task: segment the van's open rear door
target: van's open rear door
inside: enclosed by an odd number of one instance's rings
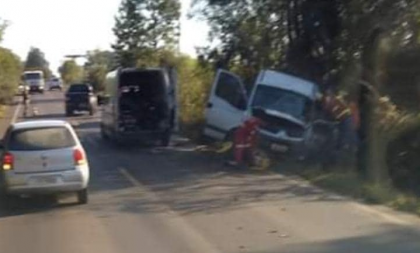
[[[221,140],[225,138],[227,133],[236,128],[241,124],[248,103],[245,90],[243,83],[239,77],[225,70],[218,70],[211,92],[207,106],[206,113],[206,124],[204,132],[205,135],[216,139]]]
[[[169,92],[172,99],[173,106],[174,110],[173,126],[173,131],[177,132],[179,131],[178,104],[178,95],[177,97],[178,91],[178,77],[177,72],[175,68],[168,68],[168,72],[170,80],[171,85],[171,89]]]

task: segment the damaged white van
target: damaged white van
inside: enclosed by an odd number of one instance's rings
[[[285,153],[300,151],[307,145],[311,138],[312,127],[312,123],[316,114],[316,100],[319,95],[319,90],[316,84],[287,74],[269,70],[264,70],[260,72],[253,87],[249,97],[247,96],[244,84],[239,77],[225,70],[219,70],[213,85],[207,106],[206,113],[206,125],[204,131],[204,135],[218,140],[222,140],[231,138],[233,132],[247,118],[258,113],[258,117],[263,119],[264,123],[260,130],[261,140],[262,144],[274,151]]]

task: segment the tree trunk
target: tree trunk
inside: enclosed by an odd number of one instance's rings
[[[359,171],[369,180],[374,183],[383,184],[388,181],[388,171],[386,161],[386,154],[387,142],[385,137],[381,135],[378,129],[378,120],[375,116],[375,110],[379,97],[380,86],[379,73],[379,65],[380,44],[383,37],[383,33],[382,29],[378,28],[371,33],[366,42],[362,54],[362,67],[363,71],[362,76],[364,83],[364,87],[361,88],[361,96],[359,103],[361,114],[361,128],[360,130],[361,144],[359,156]]]

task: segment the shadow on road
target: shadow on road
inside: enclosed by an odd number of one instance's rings
[[[59,208],[64,208],[77,205],[77,203],[69,203],[59,204],[57,196],[42,196],[26,197],[24,198],[16,196],[6,196],[2,194],[0,196],[0,201],[1,205],[0,210],[0,218],[17,216],[30,214],[33,213],[40,213],[48,211]]]
[[[31,104],[35,106],[37,106],[45,104],[51,104],[64,103],[64,98],[53,98],[49,99],[43,98],[42,99],[37,97],[33,97],[31,100]]]
[[[119,196],[115,198],[125,199],[121,204],[120,211],[133,213],[156,212],[169,209],[182,214],[198,213],[202,212],[207,213],[238,209],[248,204],[271,203],[292,199],[298,199],[303,202],[338,202],[344,200],[333,194],[328,193],[309,185],[300,184],[275,172],[266,172],[262,173],[246,171],[225,166],[220,156],[209,156],[184,147],[174,147],[166,149],[142,148],[123,149],[108,148],[100,143],[100,147],[104,150],[103,159],[92,163],[94,168],[107,163],[114,168],[93,172],[100,180],[93,188],[95,192],[118,190],[134,187],[118,171],[118,167],[124,167],[142,185],[141,191],[146,191],[144,194],[126,199]],[[147,192],[155,196],[147,199]]]

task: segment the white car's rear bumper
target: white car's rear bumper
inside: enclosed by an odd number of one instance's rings
[[[66,192],[78,191],[87,188],[89,180],[89,170],[87,166],[82,166],[76,169],[57,172],[39,173],[17,173],[13,171],[8,171],[4,173],[4,177],[6,192],[10,194],[42,194]]]

